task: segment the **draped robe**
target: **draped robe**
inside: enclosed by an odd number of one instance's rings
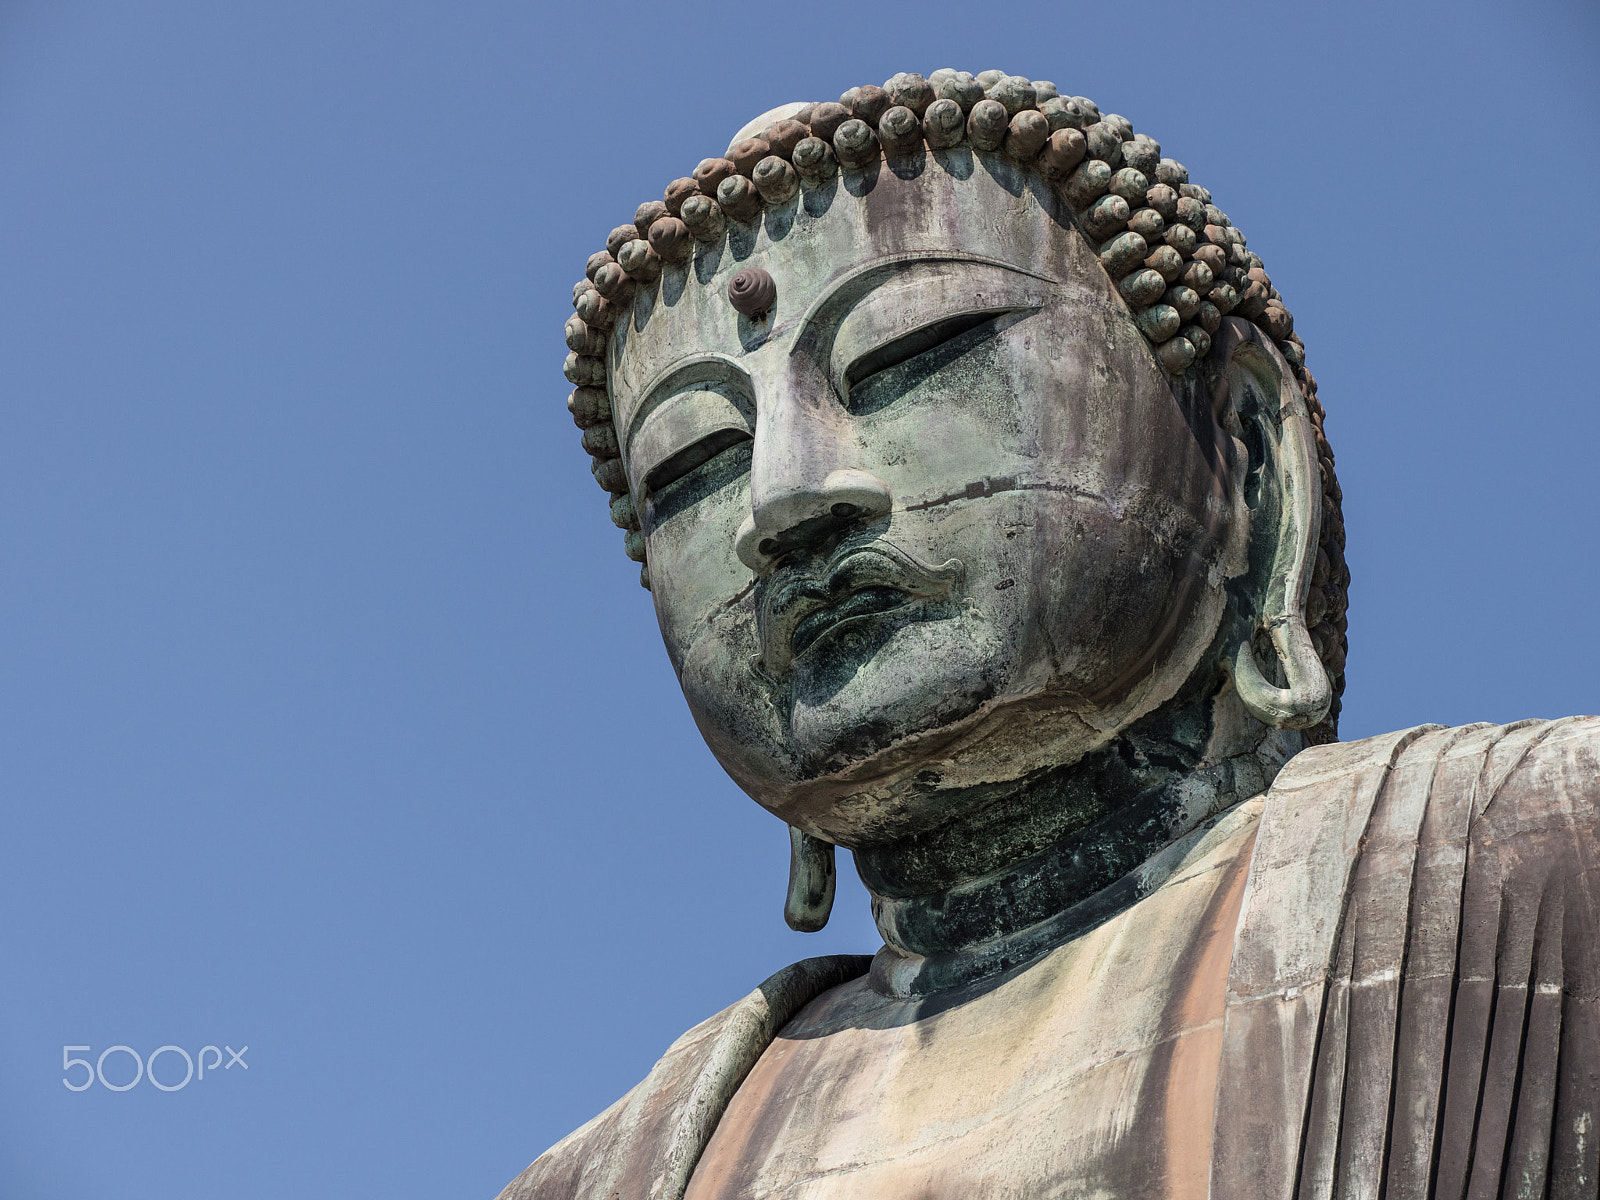
[[[1432,726],[1306,750],[1287,763],[1269,791],[1224,818],[1185,871],[1117,919],[971,995],[883,1019],[896,1002],[869,993],[866,957],[842,956],[799,962],[677,1041],[638,1088],[544,1154],[505,1189],[500,1200],[754,1200],[767,1197],[1162,1196],[1213,1200],[1600,1197],[1600,945],[1600,718],[1447,728]],[[884,1094],[880,1108],[836,1104],[851,1080],[910,1050],[936,1055],[963,1011],[1014,1015],[1024,995],[1054,1004],[1042,1020],[1083,1039],[1073,991],[1047,987],[1109,971],[1118,928],[1127,938],[1166,935],[1193,944],[1152,948],[1182,1000],[1187,1025],[1164,1016],[1098,1061],[1029,1061],[1030,1100],[989,1132],[898,1143],[885,1114],[919,1101]],[[1095,1092],[1089,1083],[1112,1067],[1146,1082],[1163,1049],[1183,1037],[1203,1061],[1162,1086]],[[1196,906],[1173,888],[1194,887],[1209,907],[1188,924],[1149,920],[1162,904]],[[1078,1151],[1078,1123],[1093,1132],[1094,1156]],[[993,1045],[996,1075],[1017,1046]],[[1144,996],[1127,997],[1132,1027]],[[993,1037],[1015,1038],[996,1020]]]

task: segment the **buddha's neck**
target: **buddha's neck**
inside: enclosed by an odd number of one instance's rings
[[[1205,831],[1228,809],[1266,789],[1284,761],[1304,745],[1300,734],[1267,729],[1247,716],[1228,689],[1220,699],[1178,700],[1075,764],[1019,780],[975,801],[960,817],[934,830],[854,853],[859,873],[873,897],[873,914],[886,945],[873,966],[874,986],[893,995],[925,994],[971,982],[1026,962],[1118,913],[1161,885]]]

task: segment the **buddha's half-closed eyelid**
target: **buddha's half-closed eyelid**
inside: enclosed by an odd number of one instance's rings
[[[627,472],[637,499],[668,485],[730,446],[753,438],[753,424],[748,413],[722,390],[704,387],[668,397],[648,413],[630,440],[627,451]]]
[[[715,430],[672,454],[646,472],[642,481],[643,495],[649,496],[677,481],[731,447],[754,439],[748,430],[726,426]]]
[[[927,261],[901,264],[895,274],[878,279],[838,321],[827,357],[829,376],[841,398],[848,389],[850,375],[865,377],[858,364],[887,346],[916,347],[923,336],[938,338],[946,324],[975,316],[974,325],[1006,313],[1044,307],[1053,289],[1052,282],[992,263]],[[956,336],[963,331],[956,329],[944,336]]]
[[[848,364],[843,373],[841,392],[847,395],[850,387],[880,372],[901,364],[1012,313],[1032,311],[1027,308],[1000,307],[979,309],[950,315],[887,341],[865,352]]]

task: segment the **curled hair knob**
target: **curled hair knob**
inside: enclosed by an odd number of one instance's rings
[[[757,318],[770,311],[776,299],[777,285],[772,276],[764,269],[751,267],[742,270],[735,274],[728,286],[728,299],[735,309],[748,317]]]

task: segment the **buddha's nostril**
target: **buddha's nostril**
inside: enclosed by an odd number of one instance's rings
[[[771,538],[767,538],[762,540],[758,545],[758,550],[760,554],[770,557],[776,554],[779,548],[777,541]]]
[[[833,504],[830,511],[834,517],[842,520],[854,517],[860,511],[856,505],[844,502]]]

